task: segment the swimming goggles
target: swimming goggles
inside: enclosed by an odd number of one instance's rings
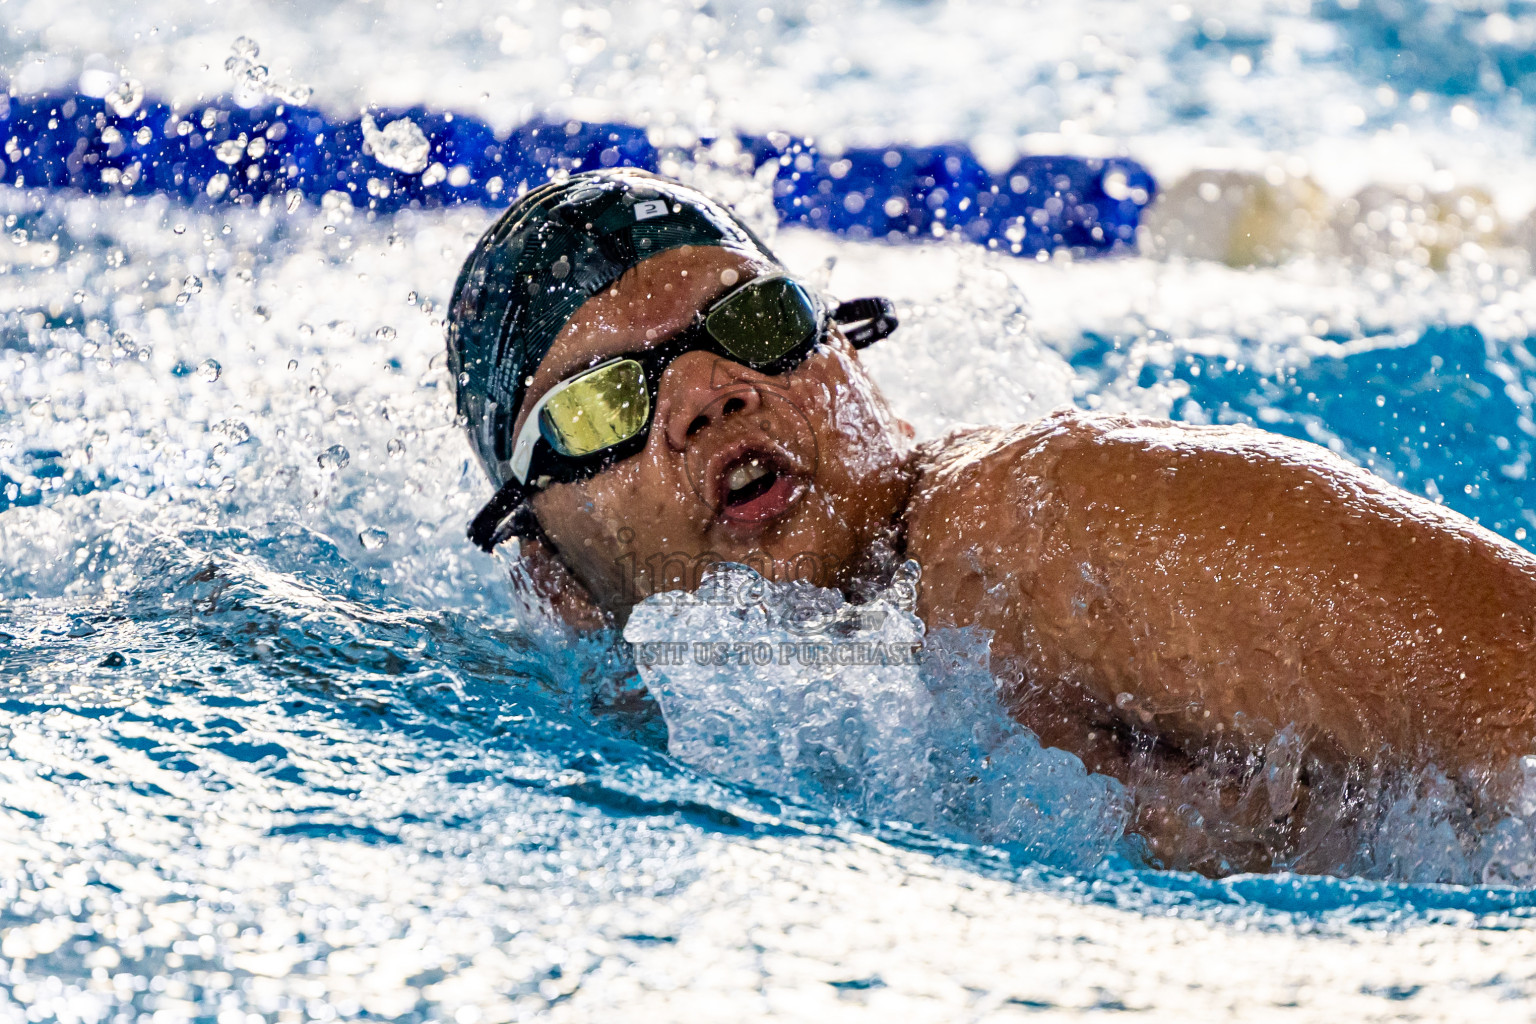
[[[754,278],[715,301],[681,332],[650,348],[613,357],[567,378],[545,393],[530,409],[506,463],[511,477],[471,523],[468,536],[486,552],[510,536],[543,537],[526,499],[548,485],[585,479],[645,448],[661,379],[670,363],[686,352],[705,350],[774,376],[795,367],[825,339],[830,322],[846,325],[844,335],[858,349],[889,335],[898,325],[890,301],[875,297],[840,304],[830,315],[811,290],[783,273]]]

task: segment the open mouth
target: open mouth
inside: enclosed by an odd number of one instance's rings
[[[725,518],[739,522],[758,523],[774,518],[789,508],[801,491],[800,481],[775,457],[761,452],[747,452],[726,467],[722,482],[722,513]]]

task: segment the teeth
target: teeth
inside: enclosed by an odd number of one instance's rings
[[[746,486],[770,472],[767,468],[755,460],[746,464],[736,467],[728,476],[726,482],[729,491],[736,491]]]

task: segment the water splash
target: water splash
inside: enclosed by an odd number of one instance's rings
[[[105,94],[104,98],[108,107],[120,117],[128,117],[138,110],[143,101],[145,93],[142,84],[136,79],[124,78]]]
[[[452,270],[489,217],[410,211],[365,222],[360,198],[308,211],[297,188],[247,210],[1,193],[0,656],[14,691],[0,712],[1,1016],[82,1020],[258,1014],[470,1021],[559,1013],[596,1020],[731,986],[720,998],[847,1013],[850,1000],[909,998],[948,1020],[1018,1009],[1137,1009],[1193,1020],[1295,1003],[1298,1016],[1498,1016],[1530,992],[1527,894],[1281,876],[1211,883],[1156,871],[1080,878],[1076,904],[986,880],[986,853],[955,847],[952,876],[873,844],[785,830],[796,809],[698,774],[586,724],[604,658],[524,618],[498,564],[466,550],[462,524],[487,492],[453,424],[437,352]],[[1532,134],[1528,105],[1480,91],[1475,130],[1444,122],[1449,97],[1414,96],[1352,72],[1360,57],[1402,55],[1397,34],[1426,4],[1329,6],[1230,4],[871,5],[648,2],[602,10],[376,0],[371,4],[271,7],[273,49],[318,84],[327,110],[455,108],[506,130],[532,112],[646,123],[686,171],[700,138],[794,128],[827,145],[962,141],[1006,167],[1018,141],[1044,130],[1090,147],[1112,137],[1180,172],[1205,144],[1279,150],[1336,174],[1469,174],[1522,216]],[[1008,291],[977,276],[980,293],[930,288],[931,252],[829,244],[834,291],[897,297],[907,337],[869,351],[897,406],[931,432],[1056,401],[1280,424],[1367,461],[1389,436],[1407,479],[1490,522],[1527,523],[1520,473],[1530,463],[1529,271],[1448,258],[1443,276],[1149,264],[1009,267],[1032,300],[1038,352],[943,307],[948,297],[1006,311]],[[78,0],[11,0],[6,50],[13,98],[64,88],[89,53],[155,75],[154,90],[187,98],[227,87],[192,40],[227,40],[250,28],[247,5],[184,3],[119,11]],[[1392,796],[1367,874],[1530,885],[1528,828],[1498,822],[1469,857],[1453,792],[1426,778]],[[1514,86],[1528,14],[1488,12],[1455,11],[1456,69],[1493,65]],[[977,346],[1002,382],[976,407],[903,364],[906,345],[947,369]],[[1405,345],[1417,350],[1371,394],[1315,386],[1342,366],[1346,385]],[[1482,436],[1498,454],[1456,449],[1464,405],[1499,408]],[[914,809],[954,835],[995,819]],[[1438,907],[1454,928],[1404,929],[1418,906]],[[974,660],[960,659],[972,713],[987,692]],[[217,383],[171,372],[210,357],[225,367]],[[321,471],[315,454],[339,443],[352,453],[347,468]],[[179,283],[195,272],[207,290],[178,306]],[[1426,330],[1475,322],[1479,343]],[[121,116],[143,110],[142,87],[128,86]],[[743,834],[735,859],[700,852]],[[1212,928],[1226,907],[1243,926]],[[1438,84],[1422,64],[1412,87]]]
[[[388,122],[381,131],[371,115],[365,115],[361,122],[364,138],[375,159],[385,167],[407,173],[420,173],[428,167],[430,145],[425,135],[416,123],[408,118],[401,118]]]
[[[1171,778],[1150,767],[1133,770],[1132,793],[1114,779],[1087,773],[1078,757],[1042,745],[1001,706],[984,635],[949,628],[928,633],[912,611],[917,567],[909,562],[892,583],[861,604],[804,583],[770,583],[745,566],[726,565],[709,572],[696,592],[655,595],[636,608],[624,631],[645,684],[666,718],[670,755],[709,774],[870,822],[902,822],[960,842],[1005,848],[1023,859],[1089,871],[1109,856],[1145,864],[1141,840],[1123,837],[1136,802],[1205,823],[1211,844],[1281,843],[1264,829],[1295,814],[1292,832],[1308,837],[1290,862],[1304,871],[1413,883],[1528,886],[1536,881],[1536,757],[1524,758],[1514,800],[1495,805],[1432,767],[1414,776],[1357,765],[1342,776],[1309,759],[1307,744],[1294,729],[1284,729],[1261,751],[1226,758],[1212,770],[1226,780],[1217,792],[1212,771]],[[1263,806],[1250,827],[1234,806]]]
[[[1118,843],[1129,810],[1123,788],[1111,778],[1088,775],[1078,758],[1059,750],[1048,750],[1004,712],[988,667],[987,639],[965,631],[943,630],[929,635],[913,611],[917,567],[910,563],[891,585],[865,604],[849,605],[841,594],[800,583],[768,582],[744,565],[712,570],[696,592],[656,595],[634,610],[623,635],[635,647],[639,671],[669,724],[669,753],[698,770],[869,820],[903,821],[954,839],[1009,848],[1024,858],[1081,869],[1092,868]]]
[[[229,55],[224,65],[234,86],[234,99],[240,106],[251,107],[270,97],[279,102],[303,106],[311,98],[312,92],[309,86],[301,84],[284,84],[275,79],[269,67],[259,62],[260,44],[249,36],[241,35],[232,42]]]

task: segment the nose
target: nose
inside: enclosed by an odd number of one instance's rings
[[[730,416],[756,411],[763,403],[759,387],[761,376],[746,366],[707,352],[689,352],[674,360],[664,374],[658,390],[658,419],[662,425],[667,442],[677,451],[683,451],[691,435]]]

